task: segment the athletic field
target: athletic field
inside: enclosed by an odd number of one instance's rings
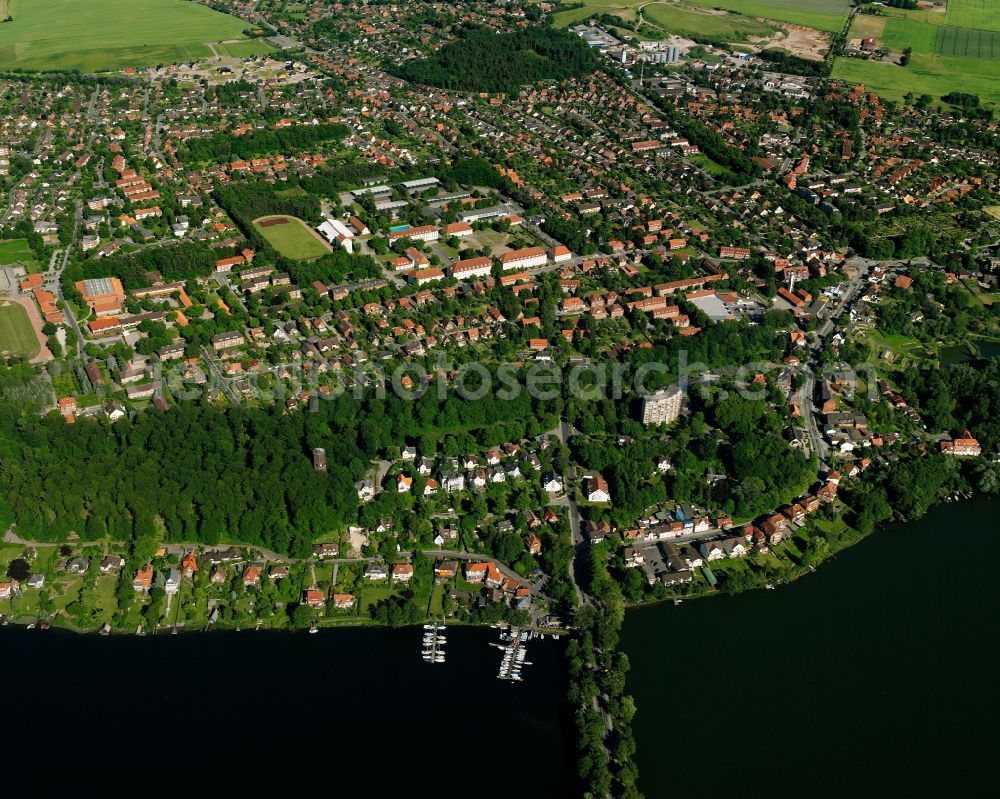
[[[78,69],[85,72],[167,64],[212,56],[208,42],[243,39],[242,31],[249,26],[247,22],[187,0],[0,0],[0,4],[5,2],[14,21],[0,24],[0,67],[32,69]]]
[[[37,338],[26,310],[19,304],[12,302],[0,300],[0,355],[22,357],[26,359],[34,358],[40,352],[40,345]]]
[[[19,263],[28,263],[34,261],[34,255],[28,244],[26,239],[12,239],[8,240],[0,240],[0,265],[5,265]]]
[[[285,257],[297,260],[305,260],[319,257],[332,251],[324,240],[303,221],[293,216],[281,215],[262,217],[254,221],[253,225],[275,250]]]

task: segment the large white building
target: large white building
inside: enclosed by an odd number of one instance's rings
[[[655,425],[673,422],[679,416],[682,403],[683,393],[679,387],[675,385],[644,397],[642,408],[642,421],[644,425]]]
[[[543,266],[547,263],[547,253],[542,247],[530,247],[516,250],[505,253],[500,256],[501,264],[504,270],[515,269],[528,269],[536,267]]]
[[[425,225],[423,226],[411,227],[398,230],[392,230],[386,233],[386,237],[390,244],[404,238],[416,241],[436,241],[439,237],[439,229],[432,225]]]
[[[492,265],[491,259],[483,256],[473,258],[460,260],[452,264],[448,269],[451,276],[457,279],[466,279],[466,278],[487,276],[491,273]]]
[[[317,229],[320,234],[332,245],[338,245],[348,252],[353,254],[353,239],[355,234],[345,225],[337,219],[327,217],[324,222],[319,225]]]

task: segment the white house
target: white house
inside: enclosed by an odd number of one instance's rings
[[[600,475],[589,475],[585,477],[585,491],[589,502],[606,503],[611,501],[608,484],[604,478]]]

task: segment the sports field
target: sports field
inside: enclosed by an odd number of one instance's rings
[[[19,263],[26,263],[34,260],[34,255],[28,244],[26,239],[12,239],[8,240],[0,240],[0,265],[5,265]],[[0,4],[4,1],[0,0]]]
[[[254,221],[254,227],[282,256],[297,260],[304,260],[316,258],[329,253],[331,249],[328,244],[303,221],[295,217],[282,215],[261,217]]]
[[[0,300],[0,355],[20,357],[27,359],[33,358],[40,352],[40,345],[37,338],[26,310],[19,304],[12,302]]]
[[[6,0],[13,22],[0,24],[0,67],[15,67],[27,69],[77,69],[86,72],[166,64],[212,56],[207,42],[243,39],[242,32],[247,22],[187,0]]]

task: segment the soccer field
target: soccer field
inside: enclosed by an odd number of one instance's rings
[[[7,240],[0,240],[0,265],[4,265],[18,263],[28,263],[34,261],[34,255],[28,244],[26,239],[11,239]],[[0,0],[0,4],[4,1]]]
[[[297,260],[305,260],[319,257],[332,251],[321,237],[313,232],[305,222],[293,216],[279,215],[258,218],[253,223],[258,232],[283,256]]]
[[[36,356],[41,349],[28,315],[24,308],[17,303],[0,301],[0,354],[30,359]]]
[[[207,42],[242,39],[247,22],[198,4],[180,0],[6,0],[13,21],[0,24],[0,67],[32,69],[78,69],[85,72],[166,64],[211,56]]]

